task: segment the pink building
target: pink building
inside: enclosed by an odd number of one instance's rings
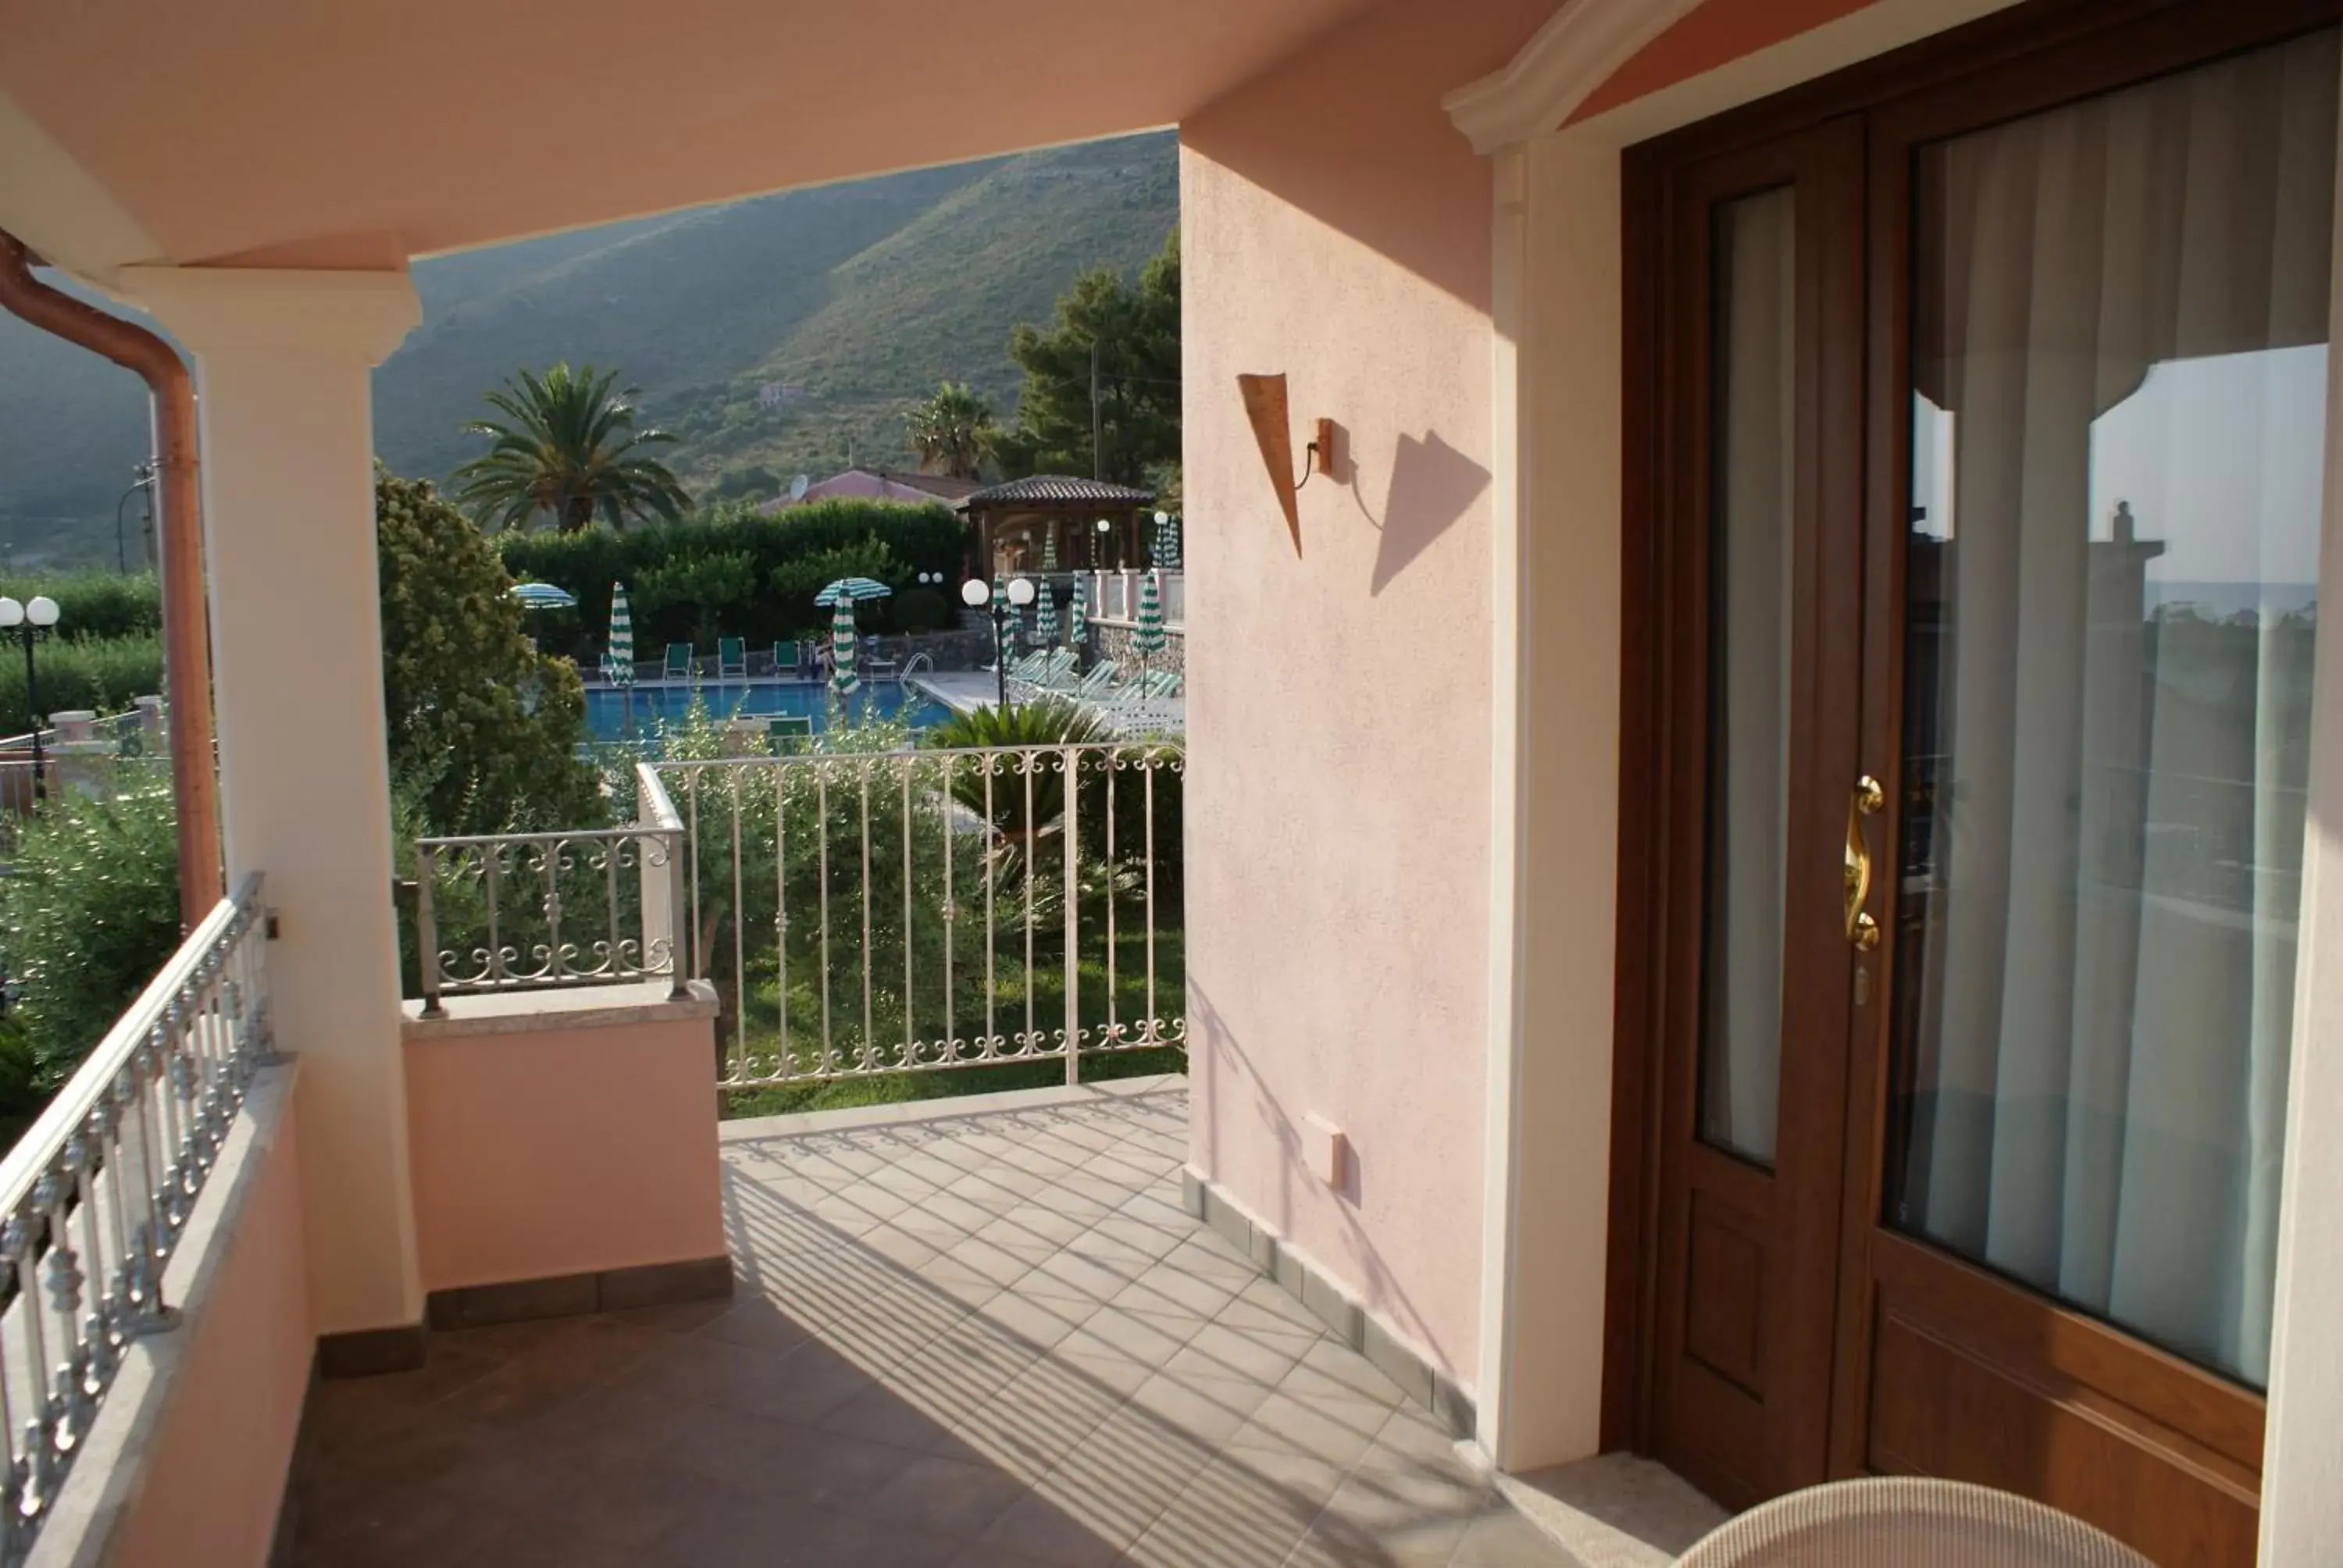
[[[770,515],[807,502],[841,498],[877,500],[918,504],[935,502],[951,505],[981,487],[981,481],[959,479],[944,475],[853,467],[809,484],[802,497],[785,495],[763,504],[759,509]]]
[[[403,1022],[388,886],[409,851],[389,837],[370,517],[368,372],[417,321],[410,257],[752,193],[1173,123],[1181,127],[1184,331],[1186,1088],[1175,1161],[1190,1211],[1322,1326],[1242,1416],[1200,1411],[1172,1363],[1247,1314],[1225,1303],[1136,1374],[1094,1431],[1153,1445],[1057,1452],[999,1518],[1060,1509],[1097,1560],[1245,1562],[1303,1492],[1320,1561],[1493,1561],[1495,1503],[1413,1553],[1344,1530],[1390,1501],[1387,1429],[1328,1435],[1347,1404],[1297,1369],[1370,1367],[1476,1463],[1565,1497],[1593,1455],[1643,1455],[1634,1483],[1737,1509],[1835,1479],[1896,1473],[1977,1482],[2075,1513],[2161,1563],[2320,1564],[2343,1537],[2338,1224],[2343,1196],[2343,880],[2324,861],[2343,811],[2342,648],[2306,612],[2343,562],[2332,375],[2338,66],[2335,0],[1202,0],[1173,6],[698,4],[661,18],[582,0],[552,34],[516,8],[129,3],[19,17],[0,62],[0,229],[166,324],[196,363],[227,874],[265,874],[267,1002],[298,1084],[246,1098],[235,1223],[207,1233],[217,1302],[142,1348],[97,1414],[161,1437],[77,1459],[41,1543],[98,1529],[175,1562],[259,1562],[307,1374],[413,1364],[486,1289],[527,1283],[589,1307],[732,1262],[752,1294],[789,1215],[854,1200],[735,1141],[717,1146],[696,994],[528,993]],[[550,162],[512,126],[574,123],[621,50],[635,136]],[[950,35],[959,79],[1050,85],[949,95],[870,65],[914,31]],[[1285,377],[1294,463],[1265,466],[1236,378]],[[786,1381],[729,1361],[696,1387],[716,1405]],[[1289,1404],[1323,1452],[1252,1447]],[[875,496],[931,481],[860,470],[833,481]],[[951,1419],[1021,1410],[1005,1379]],[[983,1355],[904,1357],[900,1386]],[[1079,1361],[1071,1326],[1017,1375]],[[1156,1554],[1161,1525],[1234,1532]],[[1304,485],[1301,450],[1322,418],[1333,437]]]

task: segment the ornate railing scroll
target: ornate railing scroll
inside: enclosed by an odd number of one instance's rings
[[[461,993],[619,984],[666,977],[681,985],[670,921],[682,830],[655,777],[639,769],[640,821],[598,829],[425,838],[415,842],[416,940],[421,995],[427,1016],[442,1011],[442,997]]]

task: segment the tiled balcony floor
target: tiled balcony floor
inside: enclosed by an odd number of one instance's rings
[[[294,1491],[293,1561],[306,1568],[783,1564],[1198,1564],[1569,1565],[1575,1561],[1510,1509],[1422,1410],[1180,1207],[1185,1094],[1175,1088],[1048,1107],[986,1111],[980,1101],[930,1103],[917,1121],[805,1131],[751,1122],[728,1128],[723,1157],[739,1291],[731,1302],[435,1335],[424,1372],[319,1386]]]

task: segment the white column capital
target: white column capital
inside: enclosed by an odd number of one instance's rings
[[[247,350],[358,360],[369,367],[380,363],[420,320],[420,303],[407,271],[335,271],[147,266],[125,266],[119,274],[121,293],[154,316],[176,340],[197,356]]]

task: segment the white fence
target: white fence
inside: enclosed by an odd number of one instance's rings
[[[713,982],[721,1001],[726,1086],[737,1088],[1057,1059],[1074,1082],[1082,1055],[1185,1044],[1185,989],[1180,883],[1180,792],[1184,759],[1177,744],[1133,742],[744,759],[644,765],[647,789],[670,800],[683,825],[685,873],[676,897],[690,976]]]

